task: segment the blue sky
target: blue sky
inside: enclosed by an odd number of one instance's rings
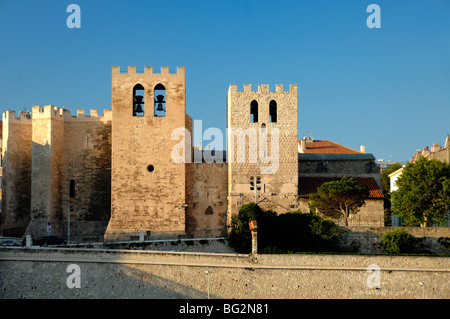
[[[295,1],[65,1],[22,1],[0,0],[0,110],[30,111],[33,105],[51,105],[70,108],[74,114],[77,108],[104,110],[111,108],[111,66],[120,65],[124,71],[130,65],[143,72],[144,66],[169,66],[173,72],[178,65],[186,67],[187,113],[195,120],[203,120],[203,129],[214,127],[226,130],[226,95],[229,84],[237,84],[242,90],[243,84],[269,84],[273,91],[276,84],[299,84],[299,138],[310,133],[316,139],[328,139],[355,149],[362,144],[377,158],[407,161],[417,150],[436,142],[443,144],[450,127],[450,0],[410,1],[315,0]],[[371,29],[366,26],[367,6],[373,2],[381,8],[381,29]],[[68,29],[66,7],[73,2],[81,7],[81,29]]]

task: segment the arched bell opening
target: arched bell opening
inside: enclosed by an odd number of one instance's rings
[[[257,123],[258,121],[258,104],[256,100],[254,100],[251,102],[250,109],[250,122],[253,123]]]
[[[154,89],[154,98],[155,96],[154,105],[154,116],[157,117],[162,117],[166,116],[166,90],[163,84],[157,84]]]
[[[140,84],[136,84],[133,89],[133,116],[144,116],[144,108],[145,104],[144,95],[145,97],[144,91],[145,93],[144,87]]]
[[[277,104],[275,100],[271,100],[269,106],[269,118],[271,123],[276,123],[277,121]]]

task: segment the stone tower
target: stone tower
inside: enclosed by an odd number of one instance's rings
[[[290,85],[289,91],[284,91],[283,85],[276,85],[276,92],[271,92],[268,85],[258,85],[257,91],[252,91],[251,85],[244,85],[244,91],[238,91],[237,85],[230,85],[227,98],[227,157],[228,163],[228,223],[232,215],[236,214],[242,204],[256,201],[262,208],[271,209],[280,213],[296,209],[298,205],[297,197],[298,191],[298,163],[297,154],[298,136],[297,85]],[[260,178],[259,191],[250,190],[250,178]]]
[[[178,163],[172,160],[171,154],[176,145],[180,143],[176,138],[172,139],[172,135],[176,129],[186,129],[188,120],[186,113],[186,91],[184,67],[178,67],[176,73],[169,73],[169,67],[161,67],[161,73],[154,73],[152,67],[145,67],[144,73],[136,73],[136,67],[128,67],[128,72],[120,73],[120,67],[116,66],[112,68],[112,160],[111,183],[111,218],[105,234],[105,240],[139,236],[139,231],[151,231],[151,236],[184,235],[186,224],[186,162]]]
[[[22,236],[26,229],[30,220],[31,192],[32,143],[32,123],[31,116],[24,112],[20,112],[17,118],[14,111],[8,111],[3,114],[3,128],[2,147],[3,159],[2,176],[1,180],[2,184],[2,208],[0,222],[0,235],[17,237]]]

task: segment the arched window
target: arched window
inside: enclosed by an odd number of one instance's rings
[[[140,84],[136,84],[133,89],[133,116],[144,116],[144,103],[145,105],[144,96],[144,87]]]
[[[251,102],[250,109],[250,122],[253,123],[257,123],[258,121],[258,104],[256,100],[254,100]]]
[[[75,196],[75,182],[72,178],[70,181],[69,194],[70,198],[74,198]]]
[[[157,84],[154,89],[154,98],[155,96],[154,105],[154,116],[159,117],[164,117],[166,114],[166,90],[163,84]]]
[[[269,113],[270,122],[275,123],[277,122],[277,105],[276,101],[272,100],[269,105]]]
[[[213,214],[213,210],[211,206],[208,206],[206,210],[205,211],[205,215],[211,215]]]

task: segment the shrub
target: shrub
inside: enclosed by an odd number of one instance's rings
[[[381,239],[383,248],[389,253],[397,254],[404,253],[412,253],[419,248],[421,243],[419,239],[416,238],[410,234],[404,229],[396,229],[392,231],[389,231],[382,235]]]
[[[228,238],[228,244],[240,253],[249,253],[251,250],[251,232],[249,229],[248,223],[252,220],[256,219],[258,224],[258,243],[261,244],[260,237],[263,237],[268,227],[265,227],[270,224],[269,220],[275,216],[276,214],[270,211],[265,212],[255,203],[249,203],[241,207],[238,214],[232,217],[230,226],[231,228]]]
[[[253,202],[242,206],[238,214],[232,217],[231,225],[231,229],[228,240],[230,246],[240,253],[249,253],[251,250],[251,234],[248,224],[250,220],[256,219],[258,226],[258,250],[262,253],[287,253],[304,252],[333,251],[336,249],[337,237],[339,233],[338,228],[333,222],[323,220],[318,216],[311,214],[303,214],[299,211],[286,213],[278,215],[274,212],[269,210],[265,211]]]

